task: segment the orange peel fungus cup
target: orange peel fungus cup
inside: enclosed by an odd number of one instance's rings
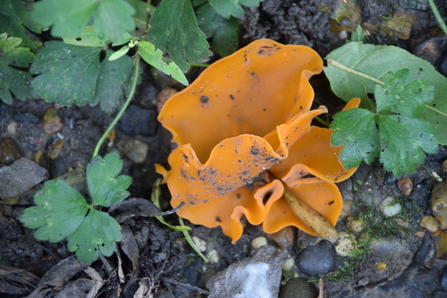
[[[323,64],[319,55],[309,47],[296,45],[283,45],[271,40],[261,39],[212,64],[189,86],[169,99],[165,104],[158,117],[162,125],[172,133],[173,141],[179,146],[169,156],[168,161],[171,168],[168,172],[157,164],[157,171],[164,176],[172,196],[171,205],[176,208],[183,202],[187,203],[176,213],[190,221],[210,228],[220,226],[225,234],[235,242],[241,237],[243,230],[241,219],[244,215],[252,225],[262,224],[265,232],[273,233],[287,226],[295,226],[312,235],[316,235],[315,230],[307,225],[297,216],[284,195],[286,191],[305,204],[335,226],[342,207],[342,197],[335,183],[346,179],[352,175],[356,169],[345,170],[338,157],[342,147],[334,147],[330,145],[331,130],[310,125],[313,118],[328,111],[324,106],[311,110],[314,94],[308,80],[313,75],[321,72]],[[350,107],[359,106],[356,100]]]

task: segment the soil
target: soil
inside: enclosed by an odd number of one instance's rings
[[[33,189],[18,199],[2,201],[0,206],[0,292],[3,297],[52,297],[58,293],[59,297],[86,297],[93,286],[100,287],[96,297],[208,297],[207,281],[218,272],[249,256],[252,251],[251,241],[260,236],[266,236],[269,244],[278,247],[273,238],[264,234],[260,227],[247,225],[242,238],[234,244],[218,228],[212,229],[185,223],[192,228],[191,234],[205,241],[208,251],[215,249],[218,257],[211,263],[205,263],[190,247],[181,233],[169,229],[154,217],[132,216],[122,221],[124,239],[118,244],[115,255],[87,264],[79,263],[66,248],[66,242],[53,243],[36,241],[32,230],[24,228],[17,219],[25,208],[32,205],[32,195],[38,189]],[[341,273],[347,262],[355,268],[339,281],[325,280],[323,297],[431,297],[442,290],[440,274],[447,262],[435,258],[436,236],[419,226],[420,218],[431,213],[430,196],[435,180],[431,172],[442,173],[442,163],[447,157],[447,148],[440,147],[439,154],[427,157],[426,164],[409,176],[413,183],[413,192],[405,197],[398,188],[395,179],[376,162],[371,165],[362,165],[352,178],[339,187],[345,188],[346,212],[337,225],[337,230],[346,231],[346,215],[369,217],[370,227],[378,231],[378,244],[398,240],[398,248],[372,251],[362,259],[338,256],[332,273]],[[9,106],[0,102],[0,137],[12,137],[18,145],[21,156],[35,161],[49,172],[49,179],[54,179],[76,168],[85,168],[91,159],[94,147],[114,116],[105,114],[97,107],[56,107],[65,126],[58,134],[48,135],[41,130],[44,114],[53,104],[40,99],[23,102],[16,100]],[[326,0],[296,1],[287,0],[265,0],[259,8],[245,8],[246,14],[239,21],[243,26],[242,45],[259,38],[270,38],[286,44],[303,44],[313,47],[322,57],[345,43],[330,23],[338,1]],[[181,88],[178,84],[160,74],[153,76],[150,69],[143,67],[143,78],[132,104],[143,110],[141,122],[118,124],[114,141],[106,140],[100,151],[100,155],[119,150],[116,145],[119,140],[137,139],[149,145],[149,151],[143,163],[136,163],[121,154],[124,161],[123,174],[130,175],[134,181],[129,189],[132,198],[150,198],[153,184],[158,177],[154,170],[155,162],[167,166],[167,158],[172,148],[169,133],[157,124],[155,97],[165,87]],[[380,26],[384,16],[391,16],[398,11],[417,17],[407,41],[375,31],[368,37],[369,41],[379,44],[393,44],[412,51],[428,31],[437,24],[430,10],[407,9],[400,6],[399,1],[359,0],[360,16],[367,27]],[[404,211],[400,227],[394,223],[392,231],[384,230],[379,212],[369,206],[377,206],[386,195],[401,199]],[[344,104],[331,93],[325,76],[321,75],[312,79],[311,83],[316,91],[316,103],[328,106],[331,115]],[[304,247],[319,241],[294,230],[293,237],[298,239],[287,249],[290,256],[296,257]],[[63,138],[65,142],[63,148],[56,158],[50,159],[45,155],[36,159],[38,151],[46,153],[49,146]],[[169,210],[169,191],[162,185],[162,210]],[[282,275],[282,284],[299,271],[296,266]],[[170,224],[178,224],[176,215],[169,215],[164,217]],[[17,123],[16,134],[11,134],[6,128],[13,122]],[[445,2],[437,1],[442,15],[445,11]],[[374,266],[379,263],[387,264],[386,270],[380,270]],[[435,65],[442,65],[441,51]],[[85,185],[79,183],[78,189],[85,192]],[[200,69],[195,69],[189,75],[196,76]],[[319,277],[301,275],[307,279],[314,279]],[[153,128],[147,132],[147,124]]]

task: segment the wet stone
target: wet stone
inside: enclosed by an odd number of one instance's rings
[[[10,165],[15,161],[21,158],[22,156],[21,150],[13,138],[9,137],[2,137],[4,138],[0,138],[0,163],[6,165]]]
[[[440,275],[440,281],[441,285],[445,292],[446,290],[447,292],[447,264],[443,269]]]
[[[148,137],[156,135],[157,125],[157,114],[155,110],[148,110],[140,108],[135,105],[130,105],[118,123],[119,129],[129,136],[134,137],[139,135],[144,137]]]
[[[52,134],[61,131],[63,127],[63,124],[60,116],[57,110],[53,107],[46,111],[44,115],[44,119],[42,123],[42,127],[43,131],[47,134]]]
[[[282,248],[286,248],[291,246],[295,243],[296,239],[295,234],[296,236],[296,231],[294,227],[288,226],[275,233],[269,235],[269,238],[276,244],[280,247]]]
[[[420,10],[425,10],[429,9],[429,5],[428,0],[399,0],[399,5],[404,8]]]
[[[279,294],[279,298],[314,298],[318,297],[318,292],[314,285],[302,278],[292,278],[285,285],[281,287]]]
[[[35,124],[39,123],[39,118],[34,115],[35,114],[29,113],[19,113],[13,115],[13,119],[18,122],[26,122]]]
[[[57,158],[62,150],[64,146],[64,140],[62,139],[60,139],[53,144],[49,146],[46,153],[46,157],[53,160]]]
[[[310,276],[316,276],[329,273],[334,267],[335,263],[336,253],[334,248],[329,241],[323,240],[315,246],[306,248],[298,254],[297,258],[296,263],[300,271]]]
[[[149,145],[139,140],[135,139],[128,139],[124,140],[120,140],[117,145],[118,148],[130,159],[134,162],[137,163],[143,163],[146,159],[147,154],[149,147]]]
[[[48,178],[48,174],[47,170],[41,167],[37,164],[29,159],[21,158],[15,162],[11,165],[0,169],[0,198],[5,199],[13,197],[18,195],[30,189]]]
[[[444,53],[447,46],[447,38],[440,28],[435,28],[428,30],[424,35],[417,38],[412,41],[414,47],[413,54],[428,61],[433,65],[437,65],[441,57]]]

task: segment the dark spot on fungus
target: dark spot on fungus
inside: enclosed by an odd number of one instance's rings
[[[238,193],[236,196],[238,200],[239,199],[241,198],[241,194]]]
[[[252,146],[250,152],[250,154],[255,155],[259,154],[259,149],[255,148],[257,147]]]
[[[189,157],[185,154],[182,155],[182,156],[185,163],[189,164]]]
[[[329,206],[335,203],[334,202],[333,200],[328,203]]]
[[[231,94],[229,95],[232,100],[234,100],[234,96]]]
[[[210,99],[206,96],[201,96],[200,100],[202,102],[200,103],[206,104],[209,100]]]
[[[220,218],[220,217],[217,216],[215,219],[217,222],[222,222]]]

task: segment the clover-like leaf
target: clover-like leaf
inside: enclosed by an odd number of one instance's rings
[[[163,50],[167,50],[174,62],[179,66],[182,71],[188,70],[189,66],[188,62],[204,62],[212,53],[208,50],[209,45],[202,31],[199,29],[190,0],[163,0],[152,15],[151,22],[151,26],[148,33],[149,40],[153,43],[156,48]]]
[[[331,125],[331,128],[335,130],[331,139],[331,143],[335,146],[344,146],[340,154],[340,159],[343,163],[344,167],[348,169],[350,168],[357,167],[364,159],[369,165],[380,153],[379,135],[375,121],[375,114],[365,109],[355,108],[338,113],[334,117],[334,121]]]
[[[384,115],[380,117],[378,122],[380,130],[380,139],[383,149],[380,159],[384,166],[388,171],[392,171],[394,176],[398,177],[405,173],[409,174],[415,170],[425,159],[425,152],[429,154],[435,154],[438,150],[438,143],[435,136],[435,131],[431,124],[422,120],[399,115]]]
[[[0,33],[0,51],[1,55],[0,64],[0,99],[8,104],[12,103],[12,92],[19,100],[25,100],[33,96],[32,87],[31,89],[30,81],[32,77],[30,73],[14,68],[15,67],[27,68],[35,59],[35,55],[27,48],[18,46],[22,43],[22,39],[17,37],[8,37],[6,33]]]
[[[87,167],[87,182],[93,205],[97,205],[109,207],[121,201],[129,196],[129,192],[125,190],[131,185],[131,177],[123,175],[118,176],[118,175],[122,168],[123,163],[116,151],[105,156],[104,159],[99,156],[95,156]]]
[[[41,240],[48,240],[51,242],[58,242],[74,233],[84,220],[86,214],[89,206],[83,196],[76,190],[61,180],[56,180],[47,182],[42,190],[38,191],[34,197],[34,202],[38,206],[27,208],[19,218],[26,228],[37,229],[35,235],[36,239]]]
[[[167,63],[162,60],[163,52],[159,49],[155,49],[154,45],[146,41],[142,41],[138,43],[139,47],[139,53],[142,58],[149,64],[161,71],[171,76],[185,86],[189,85],[189,83],[185,76],[175,62]]]
[[[69,37],[73,38],[82,33],[85,26],[89,25],[89,23],[93,21],[94,32],[100,37],[102,37],[112,42],[122,39],[126,31],[132,31],[136,28],[132,16],[135,12],[134,8],[124,0],[80,0],[76,1],[66,0],[42,0],[34,4],[34,10],[32,14],[33,19],[43,27],[53,26],[51,32],[53,36],[65,37]]]
[[[93,209],[92,208],[85,219],[72,235],[69,236],[67,246],[69,251],[73,252],[76,251],[76,254],[79,260],[86,263],[97,259],[99,250],[104,256],[111,256],[115,247],[115,242],[121,241],[121,228],[114,218],[104,212]]]

